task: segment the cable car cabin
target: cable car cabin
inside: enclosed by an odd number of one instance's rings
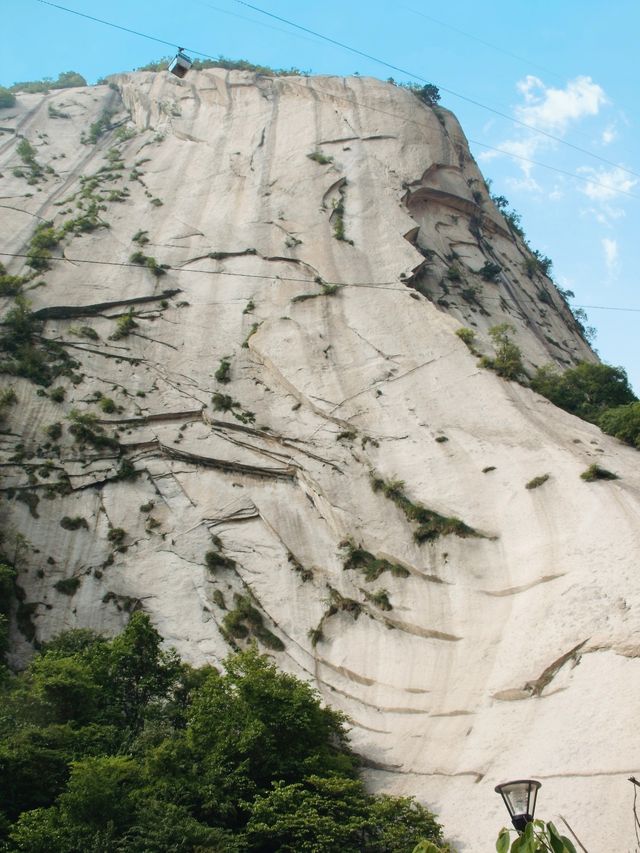
[[[183,51],[181,47],[179,51],[168,67],[169,72],[180,78],[184,78],[192,65],[192,61]]]

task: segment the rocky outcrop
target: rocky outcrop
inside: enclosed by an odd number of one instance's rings
[[[34,347],[54,342],[75,361],[45,390],[22,378],[2,377],[17,392],[2,431],[2,507],[6,554],[17,563],[21,593],[14,620],[15,663],[25,660],[31,646],[73,626],[117,633],[134,608],[148,611],[165,639],[193,663],[217,662],[244,639],[231,618],[240,595],[254,600],[264,624],[243,626],[284,668],[314,682],[326,701],[346,712],[372,788],[416,795],[439,812],[459,850],[488,850],[504,817],[492,787],[507,777],[535,776],[544,782],[539,806],[549,818],[563,813],[590,849],[623,849],[633,829],[624,776],[637,769],[638,737],[632,721],[639,674],[637,553],[640,470],[639,455],[519,385],[483,368],[455,332],[464,326],[474,329],[478,351],[493,353],[487,329],[507,321],[528,367],[594,358],[561,296],[493,204],[454,115],[422,105],[411,92],[371,79],[265,77],[211,69],[182,80],[151,73],[116,76],[108,86],[18,96],[18,106],[2,113],[0,231],[5,252],[27,255],[36,224],[51,221],[58,232],[48,270],[24,286],[41,326]],[[619,474],[620,480],[587,484],[578,475],[594,461]],[[33,145],[39,174],[33,174],[16,153],[20,135]],[[9,273],[22,273],[25,258],[4,258]],[[544,473],[550,476],[535,490],[524,485]]]

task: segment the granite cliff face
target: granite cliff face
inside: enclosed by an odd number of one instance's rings
[[[119,75],[107,86],[19,96],[17,107],[1,112],[1,241],[4,253],[28,254],[37,223],[53,221],[50,269],[24,286],[44,338],[58,343],[78,363],[44,390],[23,378],[2,377],[19,398],[7,411],[2,439],[2,517],[7,555],[16,558],[23,597],[14,621],[15,662],[25,660],[31,644],[73,627],[119,632],[133,608],[145,609],[168,642],[193,663],[216,662],[253,636],[286,670],[313,681],[326,701],[350,715],[354,748],[364,756],[372,788],[417,796],[437,811],[460,851],[489,850],[504,818],[492,786],[506,778],[530,775],[544,782],[539,805],[547,818],[565,815],[590,850],[627,849],[633,831],[626,776],[638,770],[640,740],[634,722],[639,679],[640,458],[637,452],[484,368],[455,333],[463,326],[476,330],[476,350],[492,355],[488,328],[507,322],[528,366],[595,359],[564,302],[492,202],[455,117],[390,84],[363,78],[271,78],[215,69],[194,73],[182,82],[162,73]],[[584,483],[579,476],[594,461],[621,476],[615,482]],[[17,153],[20,135],[30,141],[35,167]],[[25,258],[4,258],[8,273],[22,274]]]

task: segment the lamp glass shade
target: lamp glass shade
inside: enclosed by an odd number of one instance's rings
[[[499,785],[495,789],[503,798],[512,819],[522,816],[526,816],[528,820],[532,820],[535,812],[537,792],[541,786],[540,782],[533,780],[517,780]]]

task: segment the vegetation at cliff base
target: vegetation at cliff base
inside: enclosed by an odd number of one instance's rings
[[[221,673],[211,667],[195,669],[181,662],[174,651],[163,649],[161,637],[143,612],[135,612],[123,633],[110,641],[87,630],[69,631],[46,645],[21,675],[6,675],[0,693],[0,848],[11,853],[77,853],[125,850],[129,853],[165,853],[195,851],[340,851],[344,853],[410,851],[422,840],[433,842],[436,851],[449,851],[434,815],[409,798],[368,795],[358,775],[357,759],[348,746],[345,716],[322,705],[311,686],[277,670],[271,661],[253,648],[228,657]],[[0,577],[0,585],[13,585],[11,569]],[[0,640],[6,622],[0,620]]]

